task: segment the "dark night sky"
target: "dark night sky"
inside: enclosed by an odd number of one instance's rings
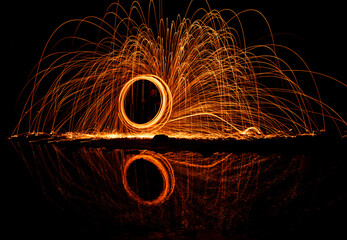
[[[1,102],[4,113],[5,124],[1,130],[1,142],[10,135],[18,119],[18,115],[21,110],[16,104],[17,98],[29,75],[39,58],[44,45],[52,32],[58,25],[67,20],[93,15],[102,17],[112,0],[87,1],[77,0],[61,0],[59,1],[8,1],[2,4],[1,26],[2,66]],[[266,16],[275,34],[283,33],[289,35],[286,40],[281,37],[281,41],[300,53],[313,70],[327,74],[347,83],[346,66],[347,47],[345,42],[346,36],[345,2],[336,0],[326,1],[305,1],[299,0],[287,1],[246,1],[210,0],[211,7],[219,9],[230,8],[237,12],[251,8],[259,10]],[[42,211],[46,210],[45,206],[40,208],[40,204],[46,204],[38,192],[30,193],[26,189],[36,189],[31,182],[22,182],[28,178],[28,173],[24,165],[19,163],[20,159],[7,159],[7,165],[1,169],[6,169],[6,174],[13,174],[6,179],[7,185],[5,191],[9,188],[8,193],[11,204],[7,208],[18,207],[14,212],[13,222],[19,221],[18,226],[21,227],[31,221],[31,214],[35,215],[37,209]],[[342,88],[334,84],[323,84],[321,89],[326,101],[347,117],[345,103],[347,99],[347,88]],[[164,8],[168,15],[174,16],[178,13],[183,13],[189,1],[177,0],[164,1]],[[255,36],[262,37],[264,32],[254,28]],[[25,203],[24,194],[32,194],[29,203]],[[42,217],[48,217],[49,212],[38,214]],[[10,144],[6,143],[2,146],[10,147]],[[34,222],[26,228],[34,226],[36,222]],[[17,177],[23,174],[23,178]],[[23,219],[19,214],[23,213]],[[245,24],[249,23],[245,19]]]
[[[334,0],[329,2],[305,1],[296,0],[292,1],[235,1],[215,0],[210,3],[211,7],[217,9],[230,8],[237,12],[247,9],[257,9],[266,16],[275,34],[279,34],[278,43],[283,43],[295,50],[306,60],[312,70],[330,75],[346,83],[344,58],[347,52],[344,29],[346,23],[343,2]],[[2,65],[4,72],[2,97],[7,97],[2,101],[7,113],[7,126],[4,132],[8,136],[13,128],[14,122],[17,117],[13,112],[19,112],[19,108],[14,104],[32,69],[37,62],[46,41],[54,29],[63,22],[70,19],[83,17],[92,15],[102,17],[112,0],[106,0],[100,1],[63,0],[46,2],[38,1],[8,1],[3,7],[2,22],[2,44],[3,48],[2,55],[5,54],[5,61]],[[347,88],[340,88],[335,85],[328,84],[321,87],[322,93],[327,96],[327,102],[340,111],[344,111],[344,106],[338,103],[346,92]],[[176,0],[174,1],[164,1],[164,11],[167,16],[174,16],[185,11],[188,1]],[[257,26],[255,21],[260,18],[242,18],[245,27],[249,26],[248,31],[250,35],[254,33],[255,39],[268,35],[264,28],[250,27]],[[196,6],[204,6],[203,1],[196,1]]]

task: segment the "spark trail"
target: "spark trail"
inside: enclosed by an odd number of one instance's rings
[[[311,134],[325,130],[325,119],[329,118],[346,126],[346,122],[332,109],[321,101],[314,74],[297,54],[287,47],[275,44],[270,27],[265,17],[257,10],[248,10],[238,13],[228,9],[219,11],[208,8],[197,10],[191,17],[178,15],[175,21],[162,17],[162,11],[156,9],[154,1],[150,1],[147,14],[138,1],[134,1],[131,7],[128,11],[118,2],[111,5],[103,18],[89,17],[67,21],[58,27],[49,39],[27,88],[32,88],[14,135],[24,131],[31,133],[43,132],[56,134],[73,133],[72,136],[99,136],[103,137],[132,136],[144,136],[151,137],[157,134],[186,138],[254,138],[292,136]],[[159,97],[158,109],[153,118],[140,123],[130,117],[138,109],[125,109],[140,97],[136,92],[142,90],[134,87],[138,81],[150,83],[155,86],[154,90]],[[265,29],[270,36],[269,44],[248,45],[241,19],[245,14],[256,14],[266,25]],[[295,70],[277,54],[278,49],[283,49],[296,56],[305,69]],[[303,91],[297,73],[306,73],[306,81],[310,78],[315,93],[309,95]],[[75,25],[73,34],[59,37],[63,30]],[[143,103],[149,99],[142,99]]]

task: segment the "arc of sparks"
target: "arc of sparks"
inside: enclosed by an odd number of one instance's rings
[[[123,177],[122,175],[124,189],[132,199],[140,203],[145,205],[152,206],[160,204],[164,202],[169,199],[174,190],[175,186],[175,179],[174,172],[171,165],[166,158],[159,154],[148,151],[142,153],[134,156],[127,160],[123,168]],[[142,159],[151,163],[155,165],[159,171],[163,179],[163,189],[158,197],[152,200],[146,200],[142,199],[133,191],[129,185],[127,180],[128,170],[129,166],[138,159]]]
[[[71,20],[61,25],[52,35],[47,43],[32,80],[32,89],[14,134],[21,131],[58,133],[73,132],[75,136],[82,134],[109,136],[146,134],[150,136],[157,134],[190,138],[221,138],[232,137],[237,138],[283,136],[293,136],[313,133],[325,130],[325,119],[329,118],[346,127],[347,123],[333,110],[321,101],[314,75],[305,62],[295,53],[287,47],[275,44],[270,27],[264,16],[256,10],[247,10],[237,14],[231,10],[220,11],[208,9],[200,9],[194,13],[192,18],[178,16],[175,22],[162,18],[160,8],[157,13],[152,0],[150,3],[147,17],[138,1],[134,1],[129,11],[125,10],[119,2],[112,4],[103,18],[89,17],[79,20]],[[154,84],[159,90],[161,98],[161,105],[155,116],[146,123],[137,123],[129,119],[125,112],[124,103],[128,89],[138,80],[146,80]],[[247,46],[246,34],[241,23],[241,14],[257,13],[268,27],[271,40],[269,44]],[[59,39],[54,47],[71,39],[76,50],[49,52],[49,47],[52,43],[55,35],[66,26],[77,22],[77,28],[73,35]],[[284,49],[297,56],[306,69],[296,70],[276,54],[278,49]],[[316,92],[310,95],[303,90],[296,75],[304,73],[312,80],[312,85]],[[82,26],[97,30],[98,40],[92,40],[79,35],[79,30]],[[155,18],[155,28],[150,27],[150,14],[153,10]],[[229,14],[226,19],[223,14]]]
[[[156,76],[152,75],[140,75],[135,77],[130,80],[125,84],[120,92],[119,97],[119,116],[120,120],[126,127],[135,131],[153,131],[153,129],[159,130],[160,128],[164,126],[170,117],[172,109],[172,96],[169,88],[167,84],[163,80]],[[159,91],[161,100],[159,109],[155,116],[149,121],[145,123],[140,124],[130,120],[126,113],[125,108],[125,99],[131,85],[140,80],[146,80],[152,83],[156,86]]]

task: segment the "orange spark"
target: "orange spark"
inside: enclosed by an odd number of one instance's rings
[[[188,138],[238,138],[280,136],[293,136],[324,131],[326,117],[346,127],[346,122],[332,109],[321,101],[317,86],[312,72],[298,55],[288,48],[274,43],[270,26],[264,16],[256,10],[247,10],[237,14],[230,10],[220,11],[200,8],[192,17],[178,15],[176,21],[160,18],[153,5],[149,5],[147,18],[139,2],[135,1],[128,12],[118,2],[111,5],[103,18],[89,17],[67,21],[55,30],[46,45],[31,82],[32,88],[14,135],[20,131],[58,133],[69,132],[96,136],[143,135],[152,136],[156,134],[163,134]],[[154,84],[160,94],[160,107],[154,117],[145,123],[139,123],[129,118],[125,109],[125,101],[133,84],[143,79]],[[257,45],[248,45],[241,19],[244,13],[256,13],[268,25],[267,29],[272,39],[269,44]],[[296,70],[277,55],[277,49],[284,49],[297,56],[306,69]],[[316,91],[315,96],[304,93],[296,75],[298,73],[307,73]],[[50,51],[54,38],[65,26],[78,23],[73,35],[60,39]],[[79,36],[79,30],[83,25],[92,29],[96,28],[99,39],[93,40]],[[70,40],[75,50],[53,51]],[[150,26],[152,12],[154,12],[156,21],[154,28]]]

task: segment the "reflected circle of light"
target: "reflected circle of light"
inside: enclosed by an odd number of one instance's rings
[[[134,156],[127,160],[123,168],[123,177],[122,175],[123,185],[125,190],[130,197],[131,198],[139,203],[144,205],[153,206],[158,205],[164,203],[168,199],[169,199],[175,187],[175,181],[174,172],[171,165],[166,158],[157,153],[146,151],[142,153]],[[150,162],[156,166],[160,173],[162,177],[163,181],[163,189],[159,196],[152,200],[146,200],[142,199],[139,195],[132,190],[129,185],[127,179],[129,166],[135,161],[142,159]]]
[[[168,86],[160,77],[154,75],[147,74],[143,75],[140,75],[133,78],[126,83],[125,84],[120,92],[119,97],[119,116],[120,120],[126,128],[135,132],[149,132],[158,130],[165,125],[169,118],[171,114],[172,108],[172,95],[170,90]],[[125,108],[125,99],[128,92],[131,86],[136,82],[141,80],[146,80],[152,83],[156,86],[159,91],[161,100],[159,109],[155,116],[149,121],[145,123],[140,124],[130,120],[126,113]]]

